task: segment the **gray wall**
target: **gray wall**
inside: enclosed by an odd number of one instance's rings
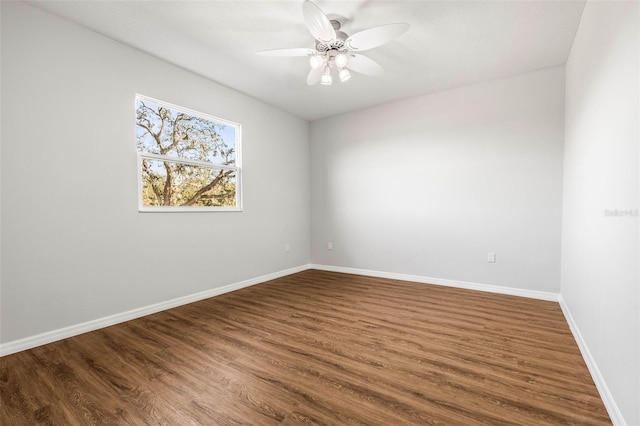
[[[559,293],[560,277],[560,244],[564,99],[564,69],[562,66],[404,100],[325,119],[311,123],[312,263]],[[487,263],[487,252],[496,252],[496,264]],[[334,250],[327,250],[328,241],[333,242]]]
[[[564,161],[564,198],[562,244],[562,274],[561,293],[583,338],[622,414],[629,425],[640,425],[640,335],[639,218],[635,216],[607,216],[607,210],[638,211],[640,194],[639,159],[639,68],[640,38],[637,2],[587,2],[566,68],[566,128]]]
[[[2,279],[1,340],[8,342],[291,268],[309,263],[309,218],[308,123],[263,103],[21,3],[2,2]],[[136,92],[242,124],[243,150],[244,213],[138,213],[137,208],[137,183],[134,97]],[[291,252],[285,253],[285,243],[291,244]]]
[[[566,70],[566,121],[565,125],[565,67],[557,67],[410,99],[309,123],[251,98],[20,3],[2,2],[1,237],[0,340],[5,343],[307,264],[313,263],[561,293],[582,337],[628,424],[640,424],[640,354],[639,235],[638,217],[605,217],[604,210],[639,208],[638,95],[638,3],[587,3]],[[145,214],[137,213],[134,93],[139,93],[243,124],[244,213]],[[486,263],[486,252],[497,252],[497,264]]]

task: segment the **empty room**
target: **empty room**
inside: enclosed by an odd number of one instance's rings
[[[640,425],[640,9],[638,1],[407,1],[403,0],[1,1],[0,143],[0,425],[476,425]]]

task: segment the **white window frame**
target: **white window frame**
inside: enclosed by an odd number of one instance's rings
[[[243,211],[242,195],[241,160],[242,156],[241,151],[241,125],[237,123],[197,111],[193,110],[163,101],[143,95],[135,94],[134,111],[138,99],[149,101],[175,111],[194,116],[220,124],[234,128],[235,144],[235,166],[228,166],[205,161],[194,160],[177,157],[145,152],[140,152],[136,146],[137,158],[138,194],[138,212],[239,212]],[[218,170],[234,170],[236,182],[236,207],[201,206],[147,206],[143,204],[142,191],[143,187],[142,166],[143,159],[157,160],[190,165]]]

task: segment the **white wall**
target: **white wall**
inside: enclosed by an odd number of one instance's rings
[[[606,216],[606,210],[637,210],[639,206],[640,180],[639,171],[639,68],[640,38],[637,2],[587,2],[566,68],[566,128],[564,160],[564,194],[562,248],[562,272],[561,293],[586,345],[628,425],[640,425],[640,388],[639,221],[637,216]]]
[[[308,123],[296,117],[22,3],[2,2],[2,281],[1,338],[4,343],[291,268],[309,263],[309,218]],[[240,123],[243,133],[244,213],[137,213],[134,93],[139,93]],[[285,253],[284,244],[291,243],[291,252]]]
[[[410,99],[318,121],[311,124],[234,91],[20,3],[2,2],[1,205],[1,285],[0,342],[4,343],[313,262],[321,264],[561,293],[627,424],[640,424],[639,318],[638,217],[605,217],[605,209],[637,209],[640,183],[638,141],[638,3],[587,3],[566,71],[566,130],[564,122],[564,67],[557,67]],[[137,92],[243,124],[244,213],[145,214],[137,213],[133,96]],[[563,137],[565,141],[562,279],[560,288],[560,251]],[[497,264],[486,263],[486,252],[497,252]],[[291,243],[292,252],[284,253],[284,243]],[[327,241],[334,242],[334,251],[326,250]]]
[[[560,244],[564,99],[564,68],[560,66],[525,74],[399,101],[311,123],[312,263],[558,293],[560,280]],[[496,264],[486,263],[489,251],[496,253]],[[334,250],[327,250],[328,241],[334,242]]]

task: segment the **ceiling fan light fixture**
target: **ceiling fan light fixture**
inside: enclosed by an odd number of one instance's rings
[[[321,66],[324,62],[324,61],[321,55],[315,54],[310,57],[310,64],[312,68],[317,68]]]
[[[385,44],[406,32],[410,28],[408,23],[392,23],[367,29],[348,35],[341,30],[342,23],[336,19],[332,20],[311,0],[302,0],[302,14],[307,28],[315,40],[315,48],[285,48],[264,50],[256,52],[260,56],[269,56],[308,57],[311,68],[307,75],[307,85],[311,86],[317,84],[332,85],[332,68],[335,68],[336,73],[341,82],[345,82],[351,78],[352,72],[369,76],[381,76],[384,72],[383,68],[377,62],[359,53]]]
[[[340,80],[341,82],[345,82],[351,78],[351,74],[348,69],[344,68],[340,68],[339,75]]]
[[[320,83],[323,85],[331,85],[332,83],[331,69],[329,65],[327,64],[326,63],[323,73],[321,77]]]
[[[348,58],[346,54],[342,53],[339,53],[335,55],[334,59],[336,66],[342,68],[346,66],[348,62]]]

